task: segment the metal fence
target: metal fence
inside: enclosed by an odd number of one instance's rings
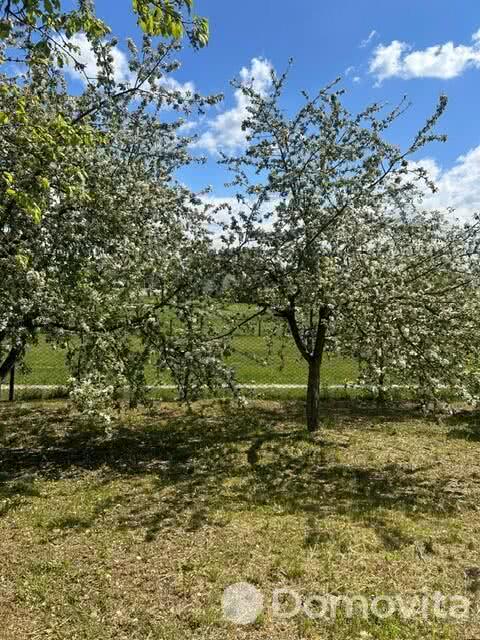
[[[245,387],[263,389],[285,389],[304,388],[307,380],[307,366],[283,325],[278,324],[272,336],[272,320],[258,318],[253,322],[244,325],[233,339],[233,353],[228,359],[228,364],[234,368],[238,382]],[[40,397],[61,394],[61,387],[66,384],[70,374],[65,361],[65,352],[40,339],[37,345],[31,346],[25,357],[26,370],[17,370],[15,374],[15,389],[18,397]],[[356,381],[358,368],[355,361],[326,354],[322,366],[322,386],[334,388],[352,384]],[[0,399],[4,400],[12,397],[13,389],[13,381],[5,379],[0,388]],[[170,386],[168,378],[158,381],[152,366],[152,371],[146,375],[149,384],[166,387]]]

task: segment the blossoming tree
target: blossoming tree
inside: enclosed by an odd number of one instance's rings
[[[404,372],[418,370],[416,377],[426,383],[425,353],[420,353],[428,344],[435,367],[428,375],[430,389],[438,377],[447,348],[439,349],[443,355],[433,356],[434,335],[442,323],[443,331],[436,337],[436,349],[444,334],[463,321],[452,305],[445,309],[445,302],[471,286],[471,278],[464,276],[464,241],[475,229],[454,231],[455,242],[449,243],[449,228],[437,214],[424,212],[419,205],[424,188],[434,188],[425,170],[407,159],[431,141],[444,140],[434,130],[447,102],[442,96],[434,113],[405,149],[386,141],[386,132],[407,107],[404,103],[383,116],[382,105],[374,104],[354,116],[342,105],[342,93],[335,82],[312,98],[305,93],[303,106],[293,116],[283,112],[280,103],[286,77],[272,75],[272,89],[267,94],[257,92],[252,84],[238,84],[249,105],[249,114],[243,125],[247,141],[245,152],[238,157],[224,157],[223,161],[233,172],[239,206],[230,208],[230,220],[223,228],[223,239],[234,267],[236,284],[251,303],[284,319],[301,356],[309,364],[306,411],[308,428],[315,431],[319,424],[321,358],[327,349],[363,359],[365,377],[372,381],[372,372],[381,373],[377,357],[380,335],[386,339],[382,353],[390,360],[388,366],[405,358]],[[418,329],[424,331],[423,347],[419,336],[408,346],[408,333]],[[401,338],[402,347],[397,347],[397,338]]]
[[[333,333],[339,335],[338,345],[341,351],[354,357],[360,362],[360,380],[372,387],[380,399],[388,397],[395,387],[407,388],[410,397],[417,397],[425,405],[435,402],[444,395],[450,393],[469,401],[478,399],[478,364],[480,357],[477,323],[479,304],[478,269],[478,221],[475,216],[468,224],[460,225],[438,211],[419,212],[407,220],[392,220],[370,244],[367,257],[361,253],[354,257],[355,269],[360,275],[350,296],[350,306],[338,314]]]
[[[14,49],[26,55],[16,76],[6,63],[0,80],[0,126],[4,143],[0,151],[0,274],[0,380],[23,357],[28,346],[42,336],[68,349],[76,385],[87,379],[113,392],[124,384],[130,386],[132,403],[144,393],[147,362],[158,371],[167,367],[184,396],[205,382],[212,385],[230,377],[220,361],[223,340],[206,342],[215,329],[210,321],[209,303],[204,293],[209,254],[208,219],[198,197],[173,179],[176,170],[189,162],[188,139],[180,135],[181,120],[175,113],[188,113],[216,102],[218,97],[204,98],[169,81],[169,74],[179,66],[174,57],[180,45],[157,43],[145,35],[140,50],[129,41],[128,78],[118,79],[115,73],[113,51],[117,42],[92,34],[91,50],[96,59],[96,76],[85,78],[85,90],[76,96],[69,92],[62,68],[77,52],[74,45],[65,52],[54,38],[58,25],[54,20],[46,20],[46,34],[55,41],[51,48],[31,53],[29,33],[41,18],[35,12],[41,3],[23,3],[24,9],[31,5],[33,26],[18,19],[2,43],[0,53],[5,63]],[[9,3],[9,11],[22,3]]]

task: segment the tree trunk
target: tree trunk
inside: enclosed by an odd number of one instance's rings
[[[320,372],[327,328],[326,322],[329,316],[329,309],[325,307],[320,308],[316,325],[314,346],[309,348],[305,344],[300,333],[296,318],[294,298],[291,298],[289,307],[285,309],[279,314],[287,320],[292,336],[299,351],[302,356],[308,363],[309,368],[308,373],[307,398],[306,407],[307,428],[311,432],[318,430],[319,424],[320,394]],[[313,314],[310,322],[312,330],[313,320]]]
[[[309,362],[307,396],[306,409],[307,425],[308,431],[313,432],[317,430],[319,426],[320,393],[320,378],[321,356],[314,359]]]
[[[9,392],[9,402],[13,402],[15,398],[15,366],[12,366],[10,370]]]
[[[376,402],[377,400],[377,404],[380,408],[386,404],[386,400],[384,388],[384,374],[382,373],[379,377],[379,381],[378,379],[379,385],[378,392]]]
[[[16,347],[12,347],[9,352],[3,363],[0,363],[0,382],[5,378],[15,364],[17,359],[21,353],[21,349]]]

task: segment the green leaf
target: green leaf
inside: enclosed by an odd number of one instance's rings
[[[47,58],[50,56],[51,50],[50,44],[45,40],[40,40],[34,47],[34,55],[39,55],[45,58]]]
[[[39,177],[38,180],[39,184],[42,189],[46,191],[47,190],[50,188],[50,183],[47,177]]]
[[[176,39],[178,39],[182,37],[183,33],[183,26],[181,22],[179,21],[172,21],[170,25],[170,31],[172,36]]]
[[[27,269],[29,264],[29,257],[21,254],[17,254],[16,257],[16,261],[18,266],[25,270]]]
[[[12,26],[9,20],[1,20],[0,23],[0,39],[6,39],[10,35]]]
[[[28,208],[27,212],[31,215],[35,224],[39,224],[41,222],[42,216],[42,212],[40,208],[37,204],[34,204],[29,207]]]

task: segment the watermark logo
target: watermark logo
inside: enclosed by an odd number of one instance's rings
[[[224,591],[222,601],[223,616],[232,623],[244,625],[254,623],[263,610],[264,596],[255,586],[246,582],[241,582],[228,586]]]
[[[267,602],[261,590],[246,582],[241,582],[228,586],[224,591],[222,600],[223,616],[230,622],[243,625],[254,623],[266,607],[274,619],[290,619],[300,614],[311,619],[333,622],[339,614],[344,618],[362,617],[366,619],[371,616],[378,619],[385,619],[395,616],[405,620],[420,619],[424,621],[434,620],[467,621],[471,614],[471,601],[462,595],[445,595],[439,592],[431,594],[413,595],[409,597],[398,595],[383,595],[368,597],[362,595],[302,594],[290,588],[279,588],[273,590],[271,598]]]

